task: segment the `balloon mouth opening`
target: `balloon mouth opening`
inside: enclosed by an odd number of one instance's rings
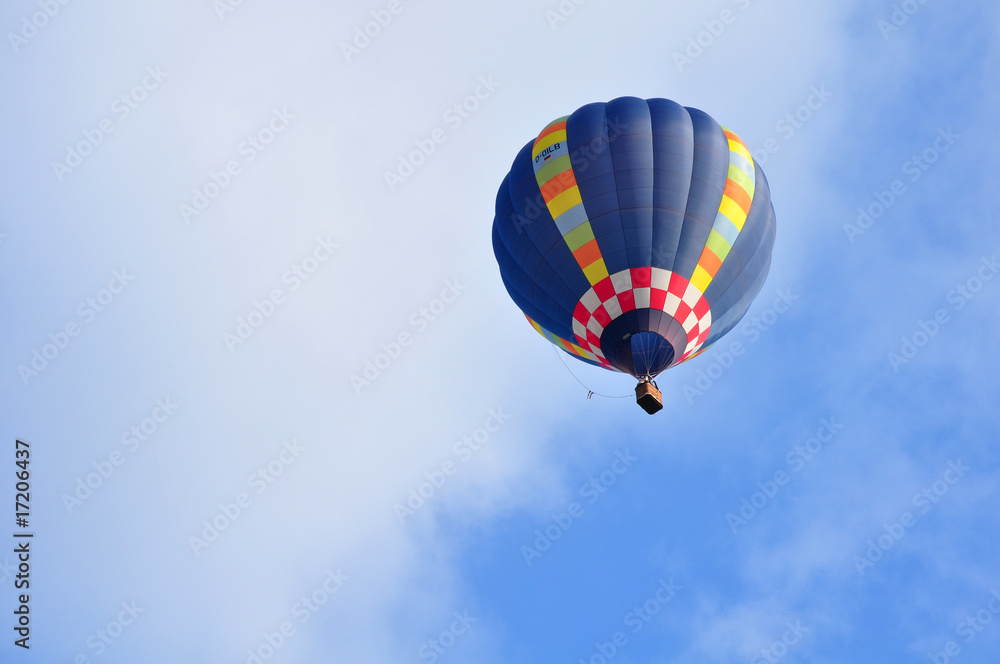
[[[613,353],[614,359],[612,363],[618,368],[642,381],[650,380],[669,367],[675,356],[675,350],[672,343],[655,331],[641,331],[633,333],[627,333],[618,343]]]

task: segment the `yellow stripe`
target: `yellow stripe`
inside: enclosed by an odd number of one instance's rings
[[[604,260],[601,258],[583,269],[584,274],[592,286],[598,283],[609,276]]]
[[[574,344],[571,344],[572,348],[575,349],[577,355],[581,357],[585,358],[595,363],[600,364],[601,360],[595,354],[580,347]]]
[[[553,145],[558,142],[565,142],[567,137],[566,130],[564,129],[552,133],[544,137],[544,140],[540,142],[536,141],[533,149],[532,156],[533,159],[545,149]]]
[[[562,213],[578,204],[582,203],[582,198],[578,186],[573,186],[550,200],[547,205],[551,215],[554,219],[561,215]]]
[[[746,159],[752,166],[753,162],[753,158],[746,146],[739,140],[735,141],[731,139],[728,140],[730,151],[738,153]]]
[[[584,349],[580,346],[567,340],[561,338],[543,328],[528,316],[524,315],[534,329],[548,341],[560,348],[596,363],[600,363],[599,358],[594,354]]]
[[[711,275],[699,265],[695,269],[690,282],[693,285],[702,293],[704,293],[712,279]]]
[[[739,231],[741,230],[747,219],[747,215],[739,205],[728,196],[724,195],[721,202],[719,211],[732,221]]]

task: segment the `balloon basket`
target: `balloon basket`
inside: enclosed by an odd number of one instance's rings
[[[662,396],[660,391],[654,386],[652,382],[648,381],[641,381],[637,386],[635,390],[636,394],[636,400],[639,406],[649,414],[654,414],[662,409]]]

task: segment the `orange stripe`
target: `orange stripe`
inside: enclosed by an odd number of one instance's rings
[[[543,130],[539,135],[536,141],[535,145],[537,145],[548,135],[557,131],[562,130],[566,128],[567,122],[563,121],[552,125]]]
[[[748,215],[752,204],[752,200],[747,192],[737,183],[733,180],[728,180],[723,194],[728,196]]]
[[[723,129],[724,133],[727,137],[728,139],[733,140],[737,142],[742,144],[742,142],[740,138],[736,135],[730,131]]]
[[[580,266],[585,267],[602,258],[596,239],[585,244],[573,253]]]
[[[722,263],[721,259],[712,251],[707,247],[705,247],[698,263],[713,279]]]
[[[548,203],[555,197],[567,190],[577,185],[574,173],[571,168],[554,176],[541,186],[540,190],[546,203]]]

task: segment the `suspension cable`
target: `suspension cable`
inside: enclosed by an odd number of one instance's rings
[[[553,350],[557,355],[567,371],[584,389],[588,390],[588,399],[590,399],[591,395],[605,398],[614,399],[633,398],[634,394],[629,394],[621,396],[608,395],[596,392],[586,385],[570,368],[566,362],[562,352],[553,344],[552,346]]]

